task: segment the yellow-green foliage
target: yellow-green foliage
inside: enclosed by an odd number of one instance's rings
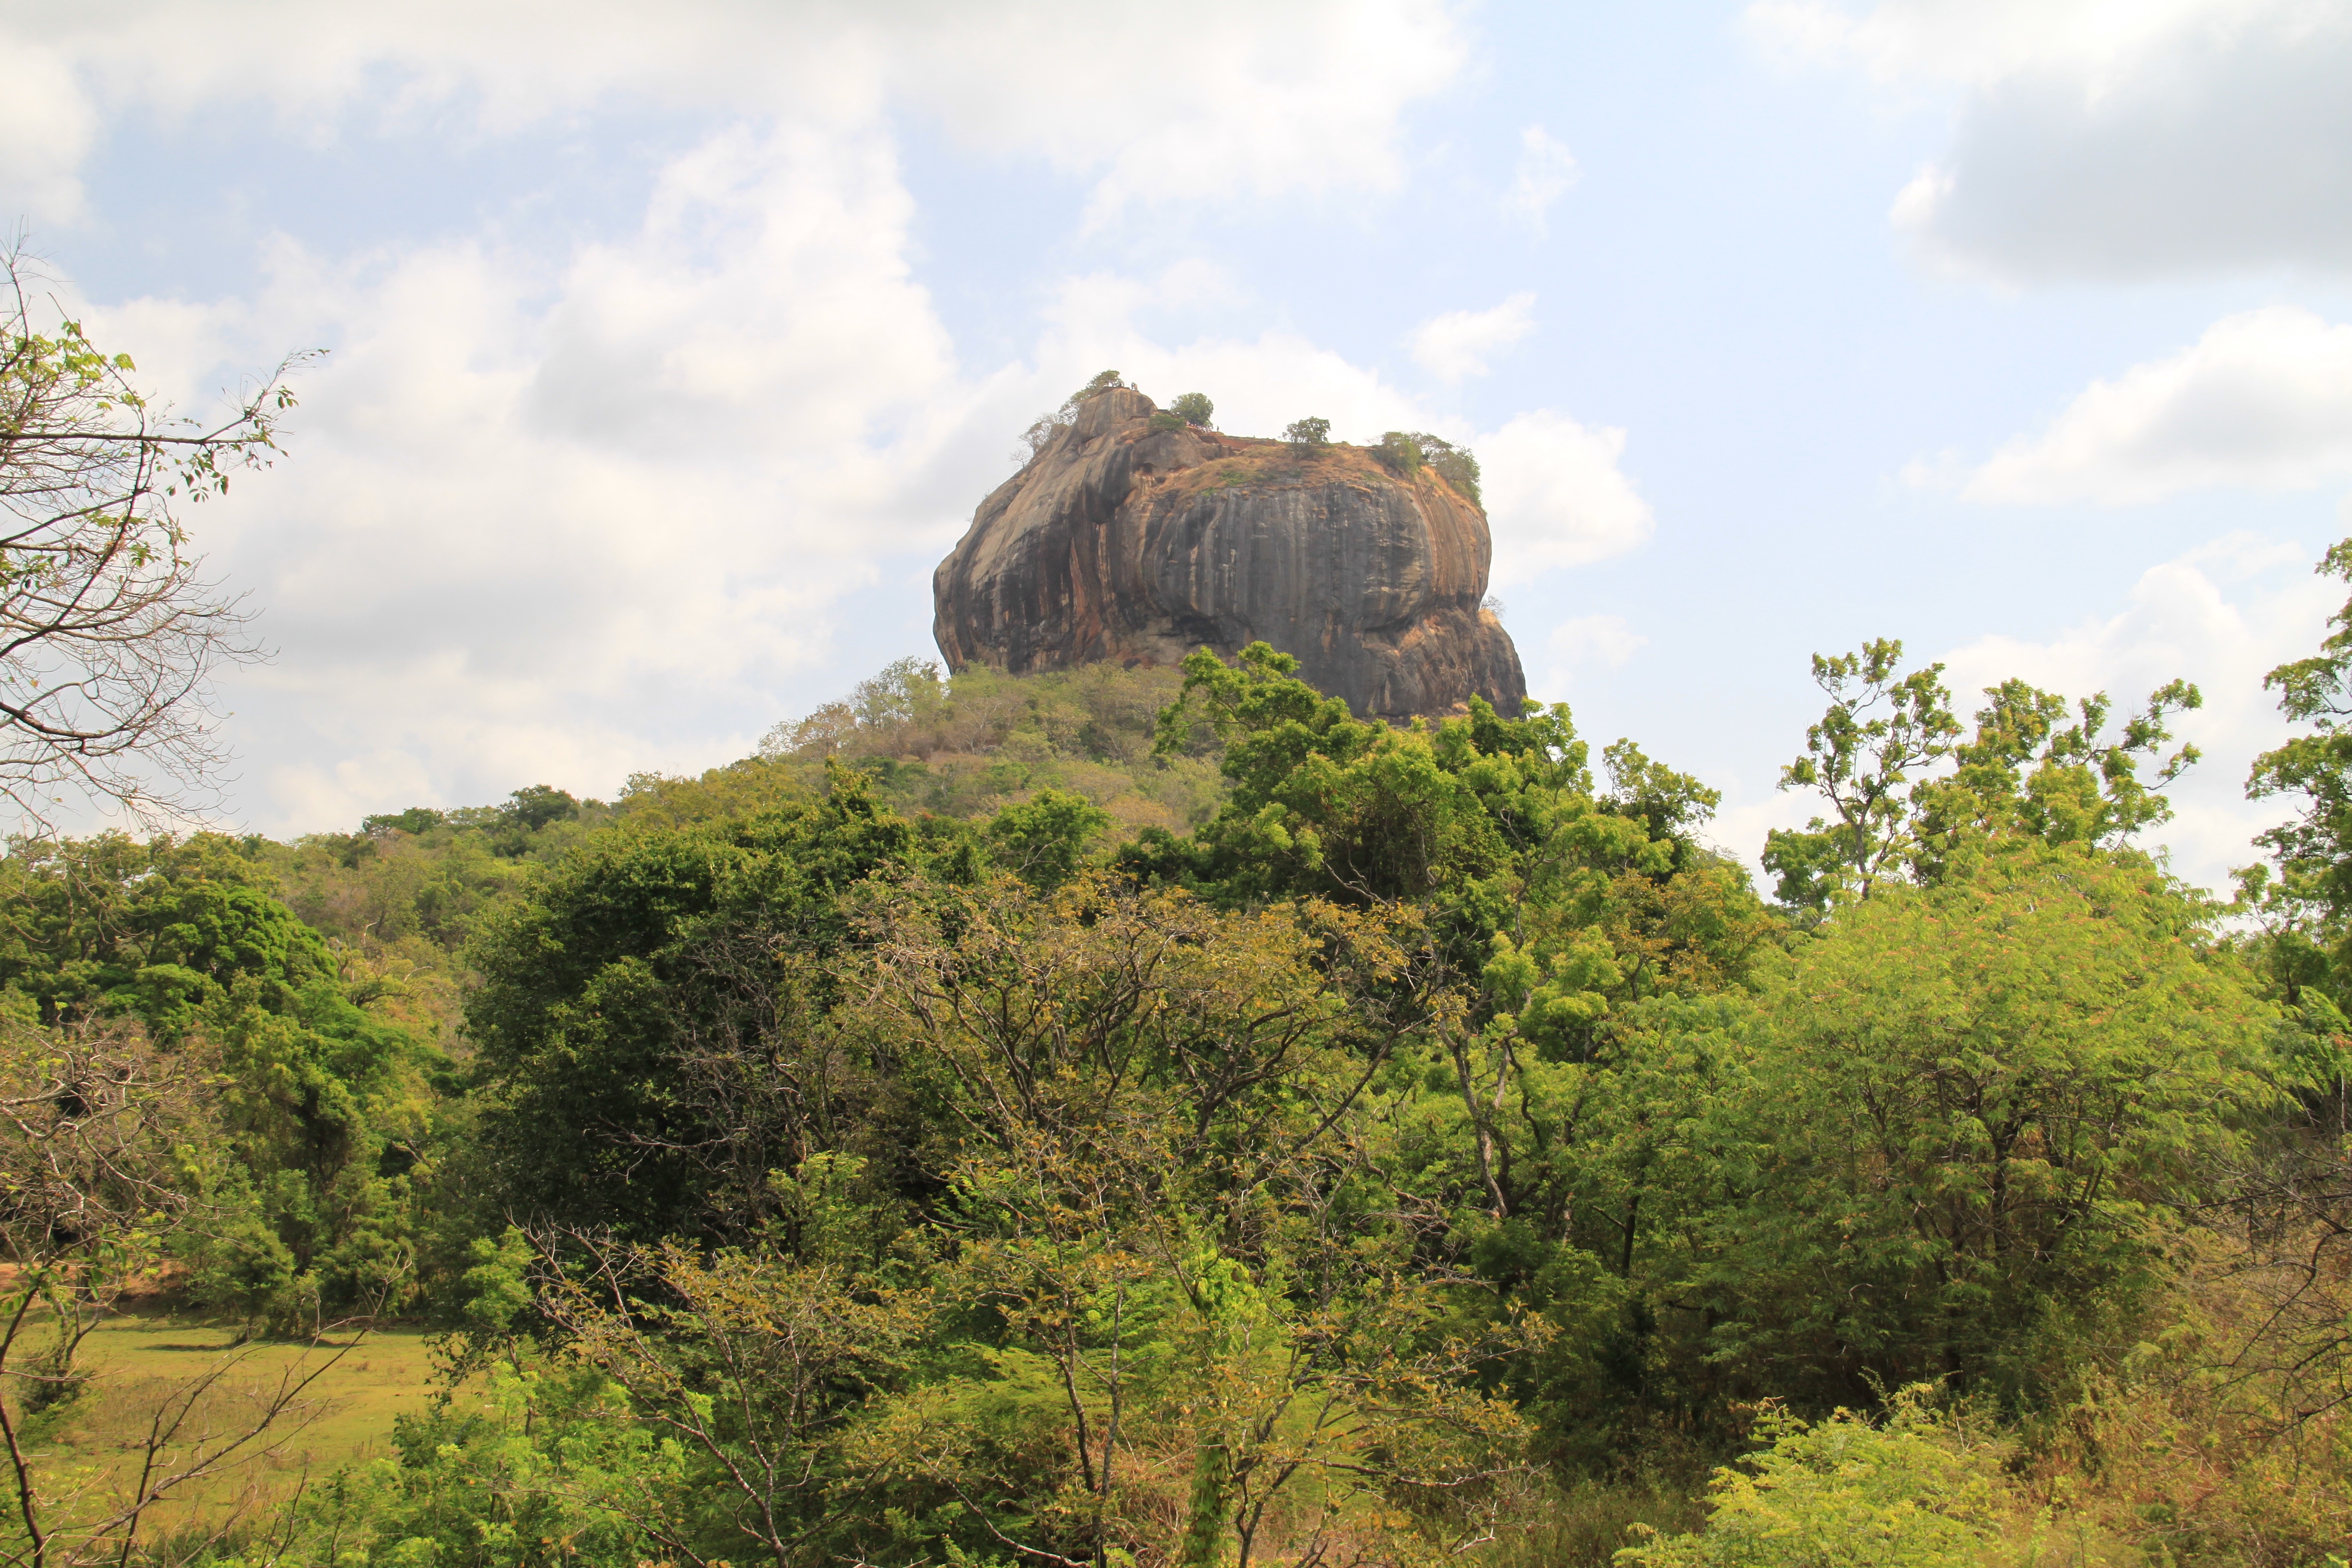
[[[945,679],[932,664],[907,658],[857,685],[847,697],[773,729],[758,754],[688,777],[643,772],[630,776],[610,805],[534,786],[500,805],[447,810],[423,808],[370,818],[357,832],[312,834],[289,844],[247,840],[247,851],[296,915],[324,936],[373,1011],[460,1047],[456,1019],[466,971],[458,954],[484,915],[517,894],[530,868],[555,865],[606,827],[652,831],[735,821],[824,794],[828,759],[869,774],[877,797],[902,812],[973,819],[1054,789],[1080,796],[1109,816],[1114,841],[1148,826],[1182,831],[1204,820],[1225,794],[1213,740],[1202,728],[1178,754],[1154,756],[1154,719],[1181,689],[1181,672],[1100,665],[1018,678],[983,668]]]
[[[1201,726],[1175,753],[1154,755],[1155,719],[1182,690],[1181,670],[1098,665],[1019,677],[980,667],[944,679],[934,664],[909,658],[897,661],[840,700],[772,731],[762,743],[762,758],[813,790],[821,784],[824,760],[839,759],[873,774],[880,796],[904,810],[966,818],[983,815],[1050,787],[1077,795],[1107,812],[1123,833],[1151,826],[1181,832],[1206,819],[1226,792],[1216,768],[1214,739]],[[699,781],[705,788],[737,787],[735,777],[774,777],[748,762]]]
[[[1636,1525],[1651,1540],[1618,1554],[1622,1568],[1990,1568],[1994,1565],[2104,1563],[2117,1544],[2087,1525],[2052,1517],[2002,1473],[2008,1447],[1963,1417],[1937,1411],[1924,1385],[1899,1393],[1883,1423],[1842,1408],[1819,1424],[1808,1424],[1777,1406],[1768,1406],[1757,1428],[1767,1443],[1736,1467],[1720,1469],[1711,1489],[1708,1521],[1702,1531],[1668,1538]]]
[[[494,808],[404,811],[294,845],[104,841],[0,862],[0,1005],[24,1037],[0,1227],[23,1300],[79,1327],[173,1257],[302,1310],[372,1310],[375,1287],[451,1324],[448,1393],[369,1457],[381,1420],[313,1458],[366,1458],[237,1549],[278,1564],[802,1561],[1130,1563],[1140,1568],[1344,1561],[1685,1568],[2102,1563],[2320,1568],[2352,1530],[2340,1390],[2352,1382],[2342,1014],[2305,980],[2281,992],[2201,900],[2102,835],[2044,833],[2023,776],[1987,763],[1930,826],[1791,918],[1703,837],[1716,793],[1621,741],[1594,754],[1564,710],[1397,728],[1355,718],[1262,644],[1232,667],[955,677],[907,659],[700,778],[635,777],[609,806],[533,784]],[[0,1367],[57,1478],[100,1482],[163,1384],[85,1373],[37,1339]],[[455,1066],[383,1021],[457,1023],[470,1049]]]

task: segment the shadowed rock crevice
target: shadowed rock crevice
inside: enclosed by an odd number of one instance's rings
[[[982,501],[967,533],[935,573],[935,638],[952,669],[985,663],[1019,674],[1102,661],[1171,666],[1204,644],[1225,658],[1260,638],[1300,659],[1300,676],[1366,716],[1445,713],[1476,694],[1516,715],[1526,684],[1513,642],[1484,601],[1492,545],[1484,512],[1431,469],[1400,477],[1362,448],[1334,446],[1306,453],[1285,442],[1234,437],[1200,428],[1154,429],[1152,400],[1122,387],[1090,397],[1030,462]]]

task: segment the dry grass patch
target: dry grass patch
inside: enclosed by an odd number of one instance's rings
[[[50,1528],[94,1525],[120,1510],[152,1462],[162,1474],[212,1455],[218,1460],[152,1509],[139,1530],[142,1540],[218,1526],[336,1470],[385,1452],[397,1415],[420,1408],[429,1394],[433,1373],[423,1331],[404,1328],[330,1335],[316,1344],[264,1342],[239,1345],[232,1327],[157,1312],[117,1317],[94,1332],[82,1350],[91,1380],[70,1403],[29,1423],[30,1456]],[[161,1426],[173,1437],[150,1458],[151,1439]]]

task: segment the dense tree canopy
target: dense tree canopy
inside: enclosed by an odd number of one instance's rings
[[[2197,699],[2178,682],[2113,732],[2107,705],[2003,683],[1965,728],[1941,679],[1885,641],[1816,664],[1832,702],[1787,782],[1822,792],[1824,816],[1767,848],[1780,901],[1708,838],[1717,795],[1625,739],[1593,751],[1562,707],[1506,716],[1485,705],[1402,728],[1357,718],[1264,645],[1169,671],[950,679],[904,660],[738,764],[693,779],[637,778],[610,805],[531,785],[494,808],[406,810],[290,846],[214,837],[20,845],[0,866],[0,981],[26,1085],[105,1062],[163,1138],[215,1127],[221,1155],[172,1177],[150,1143],[128,1143],[108,1204],[151,1183],[192,1281],[263,1331],[373,1300],[446,1324],[453,1398],[404,1426],[394,1456],[313,1495],[278,1524],[291,1562],[541,1561],[560,1542],[584,1562],[1241,1563],[1349,1548],[1368,1563],[1485,1556],[1593,1500],[1687,1526],[1704,1468],[1761,1439],[1752,1468],[1718,1486],[1706,1531],[1643,1548],[1648,1562],[1735,1562],[1879,1516],[1891,1561],[1938,1562],[2063,1523],[2083,1552],[2255,1563],[2231,1541],[2318,1542],[2351,1514],[2325,1383],[2352,1364],[2338,1280],[2344,1052],[2328,842],[2308,825],[2230,915],[2136,845],[2166,817],[2168,720]],[[2161,1520],[2105,1509],[2162,1432],[2210,1431],[2195,1501]],[[18,1253],[62,1258],[48,1197],[18,1204]],[[55,1119],[20,1121],[15,1170],[61,1138]],[[2325,790],[2321,757],[2263,776]]]

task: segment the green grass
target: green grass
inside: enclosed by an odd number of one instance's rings
[[[1634,1527],[1644,1526],[1668,1536],[1699,1530],[1706,1517],[1704,1502],[1694,1489],[1655,1478],[1613,1481],[1535,1482],[1509,1506],[1494,1541],[1475,1561],[1488,1568],[1612,1568],[1616,1552],[1643,1540]]]
[[[421,1408],[431,1394],[433,1372],[423,1331],[401,1328],[331,1336],[317,1346],[266,1342],[238,1347],[230,1327],[184,1317],[159,1314],[117,1316],[85,1342],[81,1361],[91,1379],[70,1403],[29,1423],[33,1468],[52,1523],[91,1523],[114,1511],[135,1487],[158,1413],[174,1410],[208,1375],[215,1380],[194,1402],[163,1460],[167,1466],[251,1429],[289,1384],[311,1377],[286,1410],[256,1441],[238,1448],[214,1472],[186,1483],[143,1521],[143,1539],[222,1522],[343,1468],[387,1453],[395,1415]]]

